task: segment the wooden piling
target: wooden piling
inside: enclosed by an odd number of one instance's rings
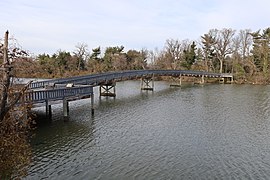
[[[93,117],[94,113],[94,93],[92,93],[91,96],[91,114]]]
[[[148,90],[153,91],[154,89],[154,83],[153,76],[151,77],[146,77],[141,79],[141,90]]]
[[[100,89],[99,87],[100,92],[100,96],[115,97],[116,95],[116,87],[115,89],[116,83],[110,83],[108,84],[100,85]]]
[[[201,84],[204,84],[205,82],[204,75],[202,75],[201,80]]]
[[[67,99],[63,99],[63,110],[64,120],[67,120],[68,119],[69,111],[69,105]]]
[[[52,118],[52,112],[51,105],[48,103],[48,99],[46,102],[46,117],[50,119]]]
[[[182,78],[181,74],[178,78],[176,77],[172,77],[173,84],[170,84],[170,87],[181,87],[182,83]]]

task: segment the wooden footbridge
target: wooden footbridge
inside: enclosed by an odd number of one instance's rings
[[[160,76],[170,76],[175,78],[173,79],[178,79],[177,85],[181,86],[181,81],[183,76],[194,77],[201,77],[201,83],[204,83],[204,78],[216,78],[225,82],[233,82],[233,74],[214,73],[199,71],[173,70],[133,70],[129,71],[111,72],[105,73],[95,74],[80,76],[65,78],[55,79],[43,81],[33,82],[29,85],[29,90],[25,94],[23,102],[32,103],[34,107],[37,106],[46,106],[46,114],[51,116],[51,105],[57,103],[63,103],[63,107],[64,117],[68,117],[69,107],[69,101],[80,100],[78,99],[89,98],[91,99],[91,107],[92,115],[94,112],[94,96],[93,87],[98,86],[100,87],[100,96],[116,96],[115,89],[116,82],[121,81],[136,79],[141,79],[141,90],[154,90],[154,78]]]

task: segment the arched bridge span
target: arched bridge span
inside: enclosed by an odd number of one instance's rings
[[[175,77],[184,76],[201,77],[212,78],[231,78],[231,81],[233,77],[231,74],[215,73],[199,71],[177,70],[131,70],[129,71],[112,72],[104,73],[87,75],[56,79],[49,80],[45,81],[35,82],[31,83],[30,86],[31,89],[40,88],[44,88],[48,85],[53,84],[66,84],[70,83],[84,85],[91,85],[96,86],[104,84],[113,82],[114,81],[120,81],[125,80],[136,79],[145,77],[162,76],[171,76]]]

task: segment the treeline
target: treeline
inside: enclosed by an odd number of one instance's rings
[[[269,83],[270,40],[270,28],[253,32],[249,29],[237,31],[236,30],[224,28],[225,29],[212,29],[207,33],[202,35],[199,40],[195,41],[188,40],[170,39],[166,40],[163,50],[149,50],[145,49],[139,50],[125,50],[123,46],[107,47],[103,53],[100,47],[95,48],[89,51],[87,44],[78,44],[75,48],[74,52],[59,51],[52,55],[45,54],[41,54],[34,58],[25,58],[17,62],[15,67],[22,71],[16,71],[19,76],[42,77],[49,78],[70,76],[83,74],[125,70],[152,69],[172,69],[199,70],[212,72],[229,73],[234,73],[235,79],[240,83],[246,82],[259,83]]]
[[[147,51],[143,50],[139,51],[134,50],[130,50],[125,53],[123,46],[118,47],[110,47],[106,48],[105,52],[102,56],[100,47],[94,49],[93,48],[91,54],[88,50],[86,44],[80,44],[76,46],[76,50],[72,53],[64,51],[60,51],[55,54],[51,56],[44,54],[38,56],[36,61],[37,65],[40,69],[41,75],[47,75],[50,77],[58,77],[74,75],[88,73],[95,73],[111,71],[116,71],[132,69],[134,70],[139,69],[145,69],[147,66]]]

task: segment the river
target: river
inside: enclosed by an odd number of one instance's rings
[[[70,103],[70,118],[68,122],[63,121],[61,105],[54,105],[52,122],[40,123],[35,131],[35,136],[32,142],[34,160],[29,170],[29,175],[24,179],[143,179],[259,179],[270,179],[270,86],[217,84],[195,85],[185,85],[180,88],[170,88],[168,82],[155,82],[155,92],[139,91],[140,81],[127,81],[117,83],[116,90],[117,94],[116,98],[99,98],[96,89],[95,106],[95,115],[91,116],[89,99],[82,100]]]

